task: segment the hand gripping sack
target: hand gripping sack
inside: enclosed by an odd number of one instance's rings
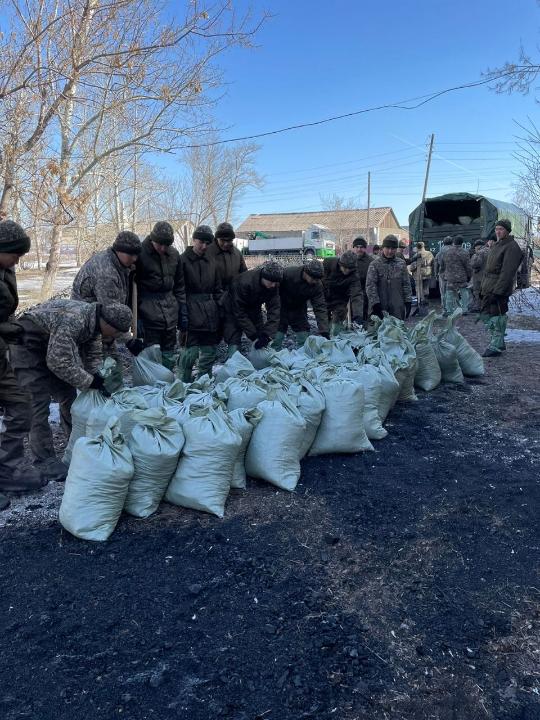
[[[63,457],[63,461],[67,466],[71,461],[72,452],[76,441],[81,437],[86,436],[86,426],[89,418],[93,410],[100,411],[107,404],[107,398],[99,391],[90,389],[81,391],[73,403],[71,408],[72,428],[69,439]]]
[[[414,379],[414,384],[421,389],[428,392],[434,389],[440,384],[442,376],[440,366],[434,348],[430,341],[431,328],[434,321],[437,317],[435,311],[431,311],[424,320],[417,323],[410,333],[412,342],[415,348],[417,359],[417,367]]]
[[[242,440],[234,466],[231,487],[237,489],[246,489],[245,455],[253,432],[260,421],[262,417],[262,413],[258,408],[246,409],[239,408],[227,414],[234,429],[240,436]]]
[[[263,414],[262,418],[253,433],[246,453],[245,466],[247,475],[264,480],[284,490],[293,491],[298,483],[301,471],[298,451],[306,429],[306,423],[296,407],[290,402],[285,393],[272,391],[272,398],[259,403],[259,409]]]
[[[325,400],[324,395],[320,388],[302,377],[300,373],[297,373],[296,381],[287,388],[286,393],[295,404],[306,423],[306,429],[301,443],[298,449],[300,459],[304,458],[307,454],[314,440],[321,422],[322,417],[325,407]]]
[[[169,370],[162,365],[162,353],[159,345],[153,345],[142,350],[132,361],[132,376],[134,385],[152,385],[159,381],[167,383],[172,383],[175,378],[174,373]]]
[[[173,504],[214,514],[222,518],[224,514],[224,507],[231,485],[235,463],[242,443],[242,438],[234,429],[223,411],[208,407],[198,407],[193,404],[190,408],[190,417],[184,423],[182,427],[185,437],[185,444],[177,468],[166,492],[165,499]]]
[[[95,438],[81,437],[75,444],[59,513],[59,520],[64,528],[77,537],[88,540],[103,541],[109,537],[115,528],[123,508],[134,469],[131,453],[115,419],[111,418],[99,436]]]
[[[248,361],[252,364],[255,369],[259,370],[269,366],[272,364],[271,360],[275,352],[271,348],[267,347],[256,349],[254,342],[247,356]]]
[[[136,410],[148,409],[147,403],[143,396],[138,392],[136,388],[127,388],[113,394],[101,408],[95,409],[91,412],[87,422],[85,435],[88,437],[96,437],[101,433],[109,418],[114,417],[118,418],[120,431],[128,438],[134,426],[133,413]]]
[[[465,380],[458,360],[456,348],[438,335],[430,339],[441,369],[442,380],[445,382],[461,383]]]
[[[348,377],[360,383],[364,390],[364,426],[368,439],[373,440],[381,440],[389,434],[383,426],[382,421],[381,409],[382,403],[381,396],[383,383],[381,375],[375,367],[368,364],[360,365],[356,363],[353,365],[342,366],[337,368],[337,374],[341,377]]]
[[[249,375],[254,372],[255,369],[251,362],[239,352],[237,350],[229,359],[214,372],[214,376],[216,383],[221,383],[232,377],[244,377]]]
[[[325,409],[322,416],[321,423],[309,452],[309,456],[333,453],[354,453],[366,450],[374,450],[364,430],[364,389],[360,383],[352,379],[340,377],[330,368],[324,370],[314,371],[325,398]]]
[[[124,510],[135,517],[146,518],[156,511],[167,489],[169,483],[176,469],[181,450],[184,444],[184,435],[176,420],[167,416],[163,408],[146,409],[133,412],[134,427],[128,440],[128,446],[132,454],[134,466],[134,474],[130,483]]]
[[[455,347],[457,354],[457,358],[464,376],[475,377],[483,376],[485,373],[484,363],[482,358],[479,353],[475,350],[459,332],[455,326],[455,323],[462,313],[461,309],[457,309],[447,320],[446,326],[441,333],[441,337]]]

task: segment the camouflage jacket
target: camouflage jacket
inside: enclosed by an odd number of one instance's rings
[[[370,312],[374,305],[379,304],[383,310],[400,319],[405,319],[406,311],[405,304],[410,303],[412,299],[411,282],[405,261],[397,257],[389,258],[381,255],[371,262],[368,272],[366,282],[366,292],[369,303]]]
[[[93,376],[85,369],[83,358],[91,343],[101,334],[98,321],[98,308],[96,303],[87,303],[66,299],[55,299],[43,303],[33,308],[21,317],[28,318],[48,336],[46,360],[48,369],[62,380],[80,390],[88,388],[93,380]]]
[[[72,299],[87,302],[97,302],[103,304],[118,303],[126,305],[130,303],[130,276],[132,271],[122,264],[113,250],[109,249],[94,254],[81,268],[74,279],[71,296]]]
[[[427,279],[432,276],[434,261],[434,255],[428,250],[420,250],[416,253],[414,261],[410,265],[410,271],[414,276],[420,263],[420,270],[422,279]]]
[[[464,248],[454,245],[446,251],[441,260],[440,269],[444,279],[449,286],[464,287],[467,285],[472,276],[472,271],[469,254]]]
[[[435,257],[434,267],[434,271],[436,276],[440,276],[444,279],[441,268],[444,256],[448,250],[453,246],[449,245],[445,245],[443,244],[438,252]]]
[[[471,266],[473,274],[473,287],[479,291],[481,284],[487,258],[490,248],[485,246],[480,248],[477,252],[475,252],[471,258]]]
[[[18,297],[15,271],[10,268],[8,269],[0,269],[0,323],[8,322],[18,307]],[[0,358],[6,353],[7,349],[6,341],[2,338],[1,327],[0,330]]]

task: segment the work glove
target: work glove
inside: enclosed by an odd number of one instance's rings
[[[179,305],[178,320],[178,329],[181,331],[187,331],[189,323],[188,320],[188,313],[187,306],[184,302]]]
[[[109,397],[110,393],[106,390],[104,378],[97,372],[93,377],[92,383],[90,384],[89,389],[94,389],[100,391],[104,396]]]
[[[382,307],[380,303],[375,303],[372,308],[372,314],[377,316],[381,319],[383,319],[383,314]]]
[[[330,336],[329,332],[320,332],[319,335],[327,340],[330,340]]]
[[[267,334],[263,333],[261,333],[258,337],[254,344],[254,348],[256,349],[260,349],[265,348],[267,347],[271,339]]]
[[[408,318],[409,318],[411,312],[411,308],[412,306],[411,302],[405,302],[405,317]]]
[[[107,394],[110,395],[123,387],[123,374],[121,365],[116,361],[114,366],[105,372],[104,377],[104,388]]]
[[[133,356],[137,357],[144,348],[144,341],[140,338],[133,338],[125,342],[126,347]]]

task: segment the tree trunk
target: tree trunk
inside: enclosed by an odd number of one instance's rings
[[[54,289],[54,285],[59,267],[60,261],[63,232],[64,227],[61,212],[56,214],[53,227],[51,239],[51,243],[48,260],[46,264],[45,271],[41,291],[41,301],[47,300],[53,293]]]

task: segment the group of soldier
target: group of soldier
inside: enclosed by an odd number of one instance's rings
[[[368,256],[366,239],[356,237],[352,248],[340,255],[285,268],[274,258],[249,271],[242,254],[234,245],[235,233],[230,223],[221,223],[214,232],[204,224],[193,231],[191,244],[181,255],[174,245],[174,230],[168,222],[158,221],[142,243],[136,234],[126,231],[119,233],[111,247],[93,255],[81,268],[74,281],[70,299],[56,298],[31,308],[16,318],[18,299],[14,269],[20,258],[30,250],[30,238],[15,221],[0,221],[0,404],[4,409],[0,448],[0,509],[10,503],[4,493],[35,491],[51,480],[64,480],[68,469],[56,456],[49,420],[50,400],[58,401],[61,426],[68,437],[71,430],[71,406],[78,390],[93,389],[106,393],[105,380],[98,371],[105,356],[114,358],[120,373],[119,341],[136,357],[145,346],[160,345],[164,365],[171,368],[177,361],[179,376],[190,383],[196,363],[199,375],[212,373],[219,343],[225,342],[229,358],[240,348],[243,335],[258,349],[271,346],[279,351],[290,329],[299,345],[315,330],[308,320],[308,302],[312,307],[318,334],[327,338],[343,329],[348,318],[359,324],[386,312],[403,320],[410,316],[412,299],[411,277],[396,236],[388,235],[374,254]],[[496,332],[504,331],[500,318],[505,317],[509,289],[501,271],[514,247],[501,235],[497,245],[512,249],[489,255],[485,267],[483,293]],[[452,257],[460,252],[458,239],[442,258],[447,292],[460,292],[448,273],[453,264]],[[35,462],[31,468],[21,465],[25,437]],[[425,264],[420,246],[411,262]],[[507,228],[502,220],[495,231]]]

